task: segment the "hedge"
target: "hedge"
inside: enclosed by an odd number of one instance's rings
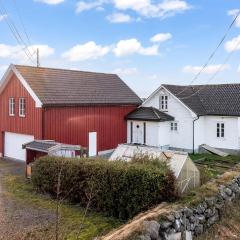
[[[164,163],[162,168],[158,168],[148,165],[136,164],[132,164],[121,161],[109,161],[98,159],[68,159],[52,157],[47,156],[39,159],[33,164],[32,181],[37,190],[56,196],[57,192],[57,186],[60,186],[59,195],[61,199],[66,199],[73,203],[78,203],[85,208],[89,202],[92,209],[99,211],[107,215],[126,220],[134,216],[140,212],[146,210],[163,201],[172,201],[175,197],[175,179],[174,175]]]

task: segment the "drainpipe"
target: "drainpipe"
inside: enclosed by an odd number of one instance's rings
[[[195,123],[199,118],[199,116],[197,116],[197,118],[193,120],[193,154],[195,154]]]

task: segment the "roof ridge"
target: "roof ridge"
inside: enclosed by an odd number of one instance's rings
[[[74,69],[61,68],[51,67],[41,67],[41,66],[39,67],[27,65],[16,64],[12,64],[16,67],[23,67],[37,69],[42,69],[57,70],[67,71],[74,72],[92,73],[99,74],[109,75],[113,75],[118,76],[118,74],[112,73],[95,72],[93,71],[86,71]]]

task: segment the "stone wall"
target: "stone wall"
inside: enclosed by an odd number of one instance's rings
[[[159,220],[159,222],[155,221],[144,221],[143,228],[143,234],[135,238],[138,240],[171,240],[192,239],[193,237],[201,234],[208,228],[218,221],[226,208],[224,207],[229,204],[234,200],[240,200],[240,176],[234,178],[231,183],[225,186],[221,185],[217,194],[213,197],[207,198],[195,207],[194,208],[186,207],[178,210],[165,217],[164,219]]]

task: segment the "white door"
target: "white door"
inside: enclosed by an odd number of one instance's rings
[[[133,122],[133,143],[138,144],[144,144],[144,124],[141,122]]]
[[[19,134],[7,132],[5,132],[4,152],[5,157],[7,157],[24,161],[26,160],[26,150],[24,149],[22,149],[22,145],[28,142],[30,142],[34,140],[34,136],[28,135]]]
[[[90,157],[98,155],[97,154],[97,132],[89,132],[89,155]]]

